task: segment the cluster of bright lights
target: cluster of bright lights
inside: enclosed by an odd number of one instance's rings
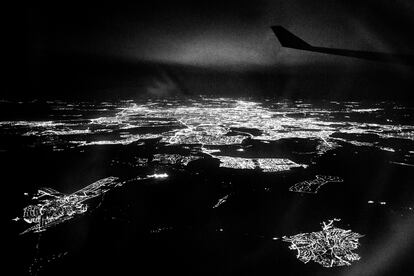
[[[37,233],[42,232],[50,228],[84,213],[88,210],[88,205],[83,202],[102,195],[115,187],[121,186],[127,183],[139,180],[156,179],[163,179],[168,177],[168,174],[164,173],[155,173],[155,174],[138,177],[125,181],[119,181],[117,177],[108,177],[97,181],[71,194],[67,195],[50,188],[42,188],[31,198],[37,201],[36,204],[30,205],[23,209],[23,220],[27,223],[36,224],[22,232],[21,234],[32,232]]]
[[[42,143],[57,145],[61,143],[79,146],[115,144],[128,144],[141,140],[161,138],[163,142],[170,144],[180,144],[225,145],[240,144],[248,137],[264,141],[273,141],[285,138],[304,138],[317,139],[320,143],[317,150],[321,153],[338,146],[338,142],[343,142],[361,145],[381,147],[373,143],[356,141],[351,138],[335,138],[330,135],[334,133],[361,134],[376,134],[381,138],[414,139],[414,126],[395,124],[358,122],[350,120],[336,119],[331,115],[340,113],[347,117],[353,114],[367,114],[382,112],[382,108],[362,108],[356,103],[347,103],[340,108],[322,109],[300,102],[266,102],[262,104],[246,100],[237,100],[225,98],[201,98],[182,100],[173,99],[163,100],[148,100],[142,103],[122,102],[116,105],[105,103],[95,106],[88,105],[84,103],[79,106],[73,105],[69,108],[76,109],[80,113],[90,109],[98,110],[103,116],[92,119],[85,119],[81,117],[51,121],[12,121],[0,122],[0,126],[9,131],[14,131],[23,135],[39,137]],[[257,129],[261,134],[255,135],[234,129]],[[64,103],[59,103],[59,109],[65,109]]]
[[[159,179],[168,178],[169,175],[166,173],[160,173],[162,174],[158,174],[148,175],[148,178],[152,178]]]
[[[307,263],[311,260],[325,267],[346,266],[351,265],[352,262],[360,259],[359,255],[353,252],[355,250],[359,247],[359,238],[363,237],[363,235],[351,231],[338,228],[333,225],[334,221],[338,221],[338,219],[330,220],[328,223],[323,222],[322,227],[322,231],[298,234],[290,237],[283,237],[283,241],[292,243],[289,247],[292,250],[297,250],[297,258],[302,262]]]
[[[225,195],[225,196],[219,199],[217,203],[212,207],[215,208],[216,208],[220,206],[226,202],[228,200],[229,196],[230,195]]]
[[[343,182],[343,179],[339,177],[333,176],[316,175],[316,178],[312,180],[309,180],[297,183],[291,187],[290,186],[289,191],[295,192],[306,193],[317,193],[320,188],[327,183],[332,182]]]
[[[234,157],[224,156],[213,156],[220,160],[220,167],[236,169],[256,169],[261,170],[264,172],[276,172],[289,170],[292,168],[297,168],[301,167],[306,168],[306,165],[301,165],[294,162],[288,159],[280,158],[254,158],[256,159],[250,158]]]
[[[152,161],[155,162],[166,165],[177,165],[186,166],[192,161],[193,161],[197,160],[201,158],[200,156],[194,156],[192,155],[188,156],[184,156],[177,154],[154,154],[153,157]]]
[[[88,206],[82,202],[103,194],[111,188],[119,185],[116,177],[108,177],[95,182],[74,193],[67,195],[61,193],[51,188],[41,188],[33,198],[39,202],[36,204],[25,207],[23,211],[23,218],[26,223],[35,223],[35,225],[22,232],[22,234],[30,232],[41,232],[52,226],[56,225],[73,218],[75,215],[79,215],[84,213],[88,210]]]

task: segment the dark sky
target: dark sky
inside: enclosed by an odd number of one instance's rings
[[[94,4],[90,3],[44,4],[35,3],[26,8],[25,19],[27,23],[28,39],[31,51],[56,51],[64,53],[91,53],[131,60],[146,60],[205,66],[230,66],[235,65],[244,67],[295,64],[341,62],[350,63],[349,59],[281,49],[269,26],[275,24],[282,25],[313,44],[342,48],[404,53],[414,53],[412,34],[414,23],[414,5],[412,1],[367,0],[358,2],[338,0],[302,1],[297,0],[283,1],[223,1],[136,1],[135,4],[118,2]]]
[[[414,2],[407,0],[372,0],[360,1],[334,0],[302,1],[298,0],[274,1],[269,0],[249,1],[154,1],[127,2],[113,1],[109,3],[89,2],[34,2],[26,6],[16,4],[7,17],[12,35],[10,40],[15,42],[12,47],[21,43],[24,54],[18,53],[20,66],[32,79],[49,74],[43,72],[46,67],[51,71],[62,70],[62,75],[71,75],[76,67],[81,70],[92,60],[111,60],[112,64],[119,62],[134,64],[143,62],[232,71],[257,71],[276,70],[297,73],[301,70],[325,71],[329,68],[346,72],[369,71],[373,75],[375,70],[391,71],[409,78],[412,69],[401,66],[393,66],[360,60],[282,48],[269,27],[273,25],[282,25],[312,45],[403,54],[414,54],[414,41],[412,34],[414,23]]]

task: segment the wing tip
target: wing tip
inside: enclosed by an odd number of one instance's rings
[[[271,28],[275,34],[279,41],[283,48],[284,47],[299,49],[308,49],[312,47],[312,46],[303,40],[292,33],[282,26],[280,25],[273,25],[275,26],[271,26]]]

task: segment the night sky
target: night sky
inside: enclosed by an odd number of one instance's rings
[[[109,3],[34,3],[24,6],[10,8],[9,19],[12,45],[11,71],[15,74],[5,95],[22,96],[32,98],[45,96],[54,98],[84,95],[120,97],[140,96],[156,91],[154,95],[197,94],[205,93],[255,96],[259,95],[289,97],[341,98],[366,96],[388,98],[390,93],[397,99],[407,98],[413,86],[413,69],[403,65],[392,65],[283,48],[270,29],[270,25],[281,25],[313,45],[348,49],[374,51],[401,54],[414,54],[414,41],[412,37],[414,8],[412,1],[362,1],[358,2],[337,0],[307,1],[292,0],[288,1],[168,1],[138,1],[134,4],[117,2]],[[390,89],[398,92],[389,93]]]

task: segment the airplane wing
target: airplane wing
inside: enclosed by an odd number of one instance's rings
[[[271,26],[272,29],[279,41],[282,46],[283,47],[314,52],[336,55],[376,61],[394,63],[404,64],[405,65],[414,66],[414,56],[410,55],[404,55],[387,53],[364,51],[351,50],[335,48],[320,47],[314,46],[304,41],[287,30],[281,26]]]

